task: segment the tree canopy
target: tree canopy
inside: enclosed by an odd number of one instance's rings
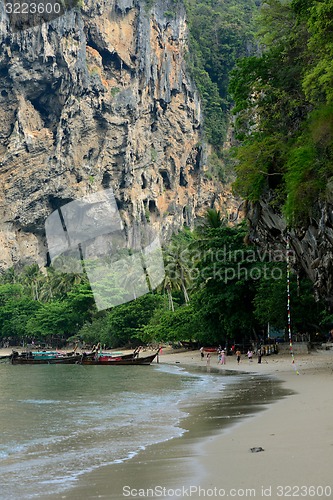
[[[257,3],[253,0],[189,0],[185,0],[190,34],[190,50],[188,58],[188,64],[202,99],[205,122],[206,138],[220,154],[225,140],[228,126],[228,111],[232,103],[228,89],[230,72],[239,57],[248,55],[252,48],[253,43],[252,20],[253,14],[257,9]]]
[[[332,0],[324,2],[316,0],[298,1],[267,0],[263,5],[257,20],[257,37],[261,44],[261,54],[241,59],[233,73],[230,85],[230,92],[235,102],[236,130],[240,145],[236,153],[238,163],[235,191],[248,200],[255,201],[269,192],[269,197],[275,208],[284,213],[291,224],[296,225],[303,224],[316,214],[317,201],[328,196],[327,186],[333,175],[332,161],[333,157],[333,107],[332,24],[333,4]]]
[[[222,221],[218,212],[209,210],[205,223],[194,232],[186,230],[176,235],[165,249],[165,280],[158,289],[134,300],[103,311],[98,311],[94,302],[94,297],[85,276],[78,277],[63,275],[52,269],[45,274],[29,265],[20,272],[10,270],[0,276],[0,339],[12,338],[19,342],[35,341],[51,343],[58,345],[70,339],[79,339],[89,344],[100,343],[109,347],[132,346],[148,343],[195,341],[205,344],[218,344],[259,338],[269,325],[283,330],[286,326],[286,263],[282,252],[262,253],[255,246],[247,244],[247,228],[245,224],[229,227]],[[311,283],[303,276],[292,275],[291,283],[292,295],[293,327],[296,332],[316,332],[327,325],[331,318],[323,303],[315,303]],[[66,282],[68,287],[59,286],[60,281]],[[35,287],[31,283],[38,283],[38,295]]]

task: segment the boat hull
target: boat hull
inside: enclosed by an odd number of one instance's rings
[[[103,359],[99,358],[97,359],[93,359],[89,357],[82,357],[81,364],[86,365],[111,366],[118,365],[116,366],[123,365],[150,365],[158,355],[158,352],[152,355],[143,357],[121,358],[115,358]]]
[[[75,364],[81,362],[82,356],[80,355],[57,357],[44,358],[40,359],[32,357],[27,357],[20,355],[16,356],[12,355],[9,361],[14,365],[31,365],[54,364]]]
[[[117,356],[113,354],[109,354],[89,353],[83,353],[82,357],[83,356],[84,360],[92,360],[92,361],[96,360],[97,357],[99,361],[108,361],[106,362],[117,360],[132,360],[137,358],[138,354],[139,353],[133,353],[127,354],[123,355],[123,354]],[[84,363],[87,364],[89,363]]]

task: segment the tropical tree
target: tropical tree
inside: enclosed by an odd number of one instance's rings
[[[72,309],[67,302],[58,300],[42,304],[41,307],[36,311],[35,315],[28,320],[26,327],[27,334],[36,338],[45,339],[52,343],[53,338],[65,338],[76,332],[77,328],[78,313]]]
[[[0,338],[6,338],[11,337],[20,340],[24,339],[27,334],[26,328],[28,320],[36,313],[40,306],[39,302],[35,301],[29,296],[24,293],[24,286],[16,284],[12,285],[6,284],[4,285],[0,285]]]
[[[163,305],[163,297],[160,295],[149,293],[130,302],[117,306],[110,311],[107,318],[108,334],[104,336],[104,342],[114,347],[121,345],[139,345],[142,341],[142,336],[145,325],[149,322],[155,311]]]
[[[288,2],[277,0],[268,0],[262,5],[258,31],[262,46],[262,54],[240,60],[234,72],[229,89],[235,103],[234,111],[236,115],[236,135],[241,142],[236,153],[238,164],[236,168],[237,178],[233,189],[244,198],[256,203],[262,197],[269,199],[271,206],[286,216],[290,225],[301,226],[317,216],[318,200],[325,200],[331,194],[327,187],[333,176],[333,133],[332,48],[333,44],[332,25],[333,1],[321,2],[317,0],[295,0]]]
[[[33,299],[38,301],[42,292],[45,282],[45,275],[41,271],[37,264],[33,264],[24,268],[20,274],[20,278],[19,279],[22,284]]]
[[[187,230],[185,230],[174,236],[170,243],[165,247],[163,251],[165,275],[162,285],[162,289],[167,293],[169,305],[169,309],[173,311],[175,310],[172,292],[178,293],[181,292],[180,300],[188,304],[190,300],[189,291],[193,285],[192,280],[192,270],[195,263],[195,256],[196,236]]]

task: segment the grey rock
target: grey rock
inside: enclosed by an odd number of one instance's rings
[[[268,199],[262,199],[260,202],[248,205],[247,216],[250,222],[250,239],[264,250],[286,252],[286,237],[289,236],[291,248],[296,259],[292,259],[292,264],[296,272],[304,270],[309,279],[313,282],[316,296],[326,300],[329,304],[333,305],[333,203],[320,201],[317,205],[317,217],[312,219],[308,226],[288,231],[285,219],[271,207]]]
[[[149,13],[144,2],[136,0],[85,1],[81,9],[73,9],[55,20],[25,31],[12,33],[5,17],[0,17],[0,244],[1,249],[0,270],[18,262],[35,261],[42,266],[46,264],[45,220],[51,213],[70,201],[112,186],[126,228],[134,221],[144,220],[148,210],[151,223],[164,240],[184,225],[193,226],[194,220],[214,204],[220,209],[233,211],[238,202],[222,187],[204,177],[206,153],[202,133],[202,116],[199,96],[186,68],[185,55],[188,48],[188,37],[184,6],[169,0],[156,0]],[[165,14],[173,11],[172,18]]]

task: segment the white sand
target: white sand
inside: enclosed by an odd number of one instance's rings
[[[258,364],[255,357],[251,364],[244,358],[239,367],[234,357],[228,357],[226,366],[219,369],[229,369],[273,375],[284,382],[284,387],[293,390],[295,394],[269,405],[266,410],[228,429],[221,434],[210,438],[199,445],[199,452],[195,454],[200,470],[204,472],[201,495],[194,493],[190,498],[202,498],[206,495],[214,493],[213,498],[229,497],[238,498],[333,498],[333,351],[322,351],[307,355],[295,356],[296,365],[299,371],[297,375],[290,355],[279,355],[264,357],[262,365]],[[184,364],[201,364],[199,353],[188,352],[174,356],[166,355],[161,357],[163,362],[174,362],[175,357]],[[256,453],[249,451],[254,447],[262,447],[264,451]],[[211,366],[217,367],[215,354],[211,361]]]

